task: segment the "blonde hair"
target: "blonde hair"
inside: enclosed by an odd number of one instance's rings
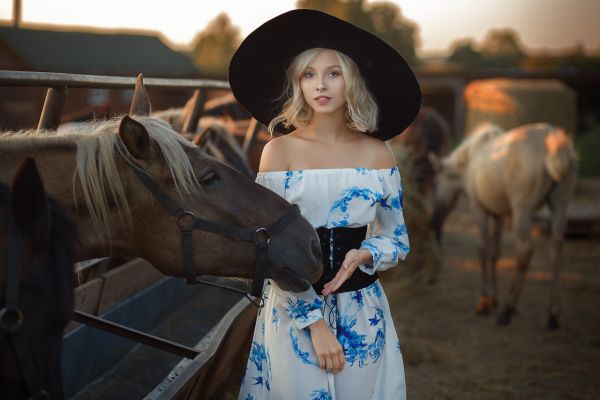
[[[312,110],[304,99],[300,86],[300,79],[318,53],[324,48],[312,48],[297,54],[286,70],[286,79],[283,91],[275,101],[275,105],[283,102],[280,113],[272,119],[267,129],[272,135],[277,125],[281,123],[286,129],[292,126],[297,127],[307,125],[312,118]],[[377,129],[379,113],[378,107],[364,80],[356,63],[348,56],[336,50],[332,50],[338,58],[343,76],[345,81],[346,115],[347,126],[353,130],[370,133]]]
[[[26,149],[32,151],[45,146],[76,147],[76,167],[73,177],[73,194],[75,205],[78,206],[79,192],[83,198],[93,224],[98,233],[111,242],[111,227],[109,223],[110,203],[114,201],[118,214],[132,227],[132,221],[124,183],[121,178],[116,161],[115,143],[121,119],[115,118],[110,120],[81,123],[68,132],[42,131],[37,130],[0,133],[0,152],[5,149]],[[133,118],[143,125],[152,139],[157,143],[165,163],[175,184],[177,191],[182,197],[194,192],[200,187],[189,159],[185,152],[185,148],[197,147],[173,131],[166,122],[145,116],[133,116]]]

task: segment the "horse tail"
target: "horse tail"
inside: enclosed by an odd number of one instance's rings
[[[553,128],[546,136],[545,141],[546,150],[545,166],[547,171],[553,180],[559,183],[575,165],[577,158],[571,139],[566,135],[563,129],[557,128]]]

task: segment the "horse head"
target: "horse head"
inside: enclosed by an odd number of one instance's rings
[[[428,157],[435,174],[433,186],[433,213],[430,222],[430,227],[434,232],[438,243],[441,243],[442,237],[442,229],[445,219],[455,206],[463,187],[463,179],[462,170],[452,162],[451,156],[440,160],[435,154],[429,153]]]
[[[218,224],[249,229],[264,227],[274,222],[290,208],[290,204],[274,193],[208,155],[195,145],[186,141],[164,122],[145,116],[133,115],[123,117],[119,124],[118,136],[126,152],[117,159],[117,164],[124,186],[131,222],[127,240],[130,244],[132,253],[141,256],[167,275],[182,276],[184,259],[181,249],[180,229],[176,218],[172,216],[136,177],[126,158],[131,157],[140,168],[159,185],[161,189],[181,207],[196,217]],[[284,290],[304,291],[320,276],[322,267],[319,241],[313,227],[299,215],[283,231],[271,238],[268,249],[271,262],[266,276],[275,280]],[[254,273],[252,266],[256,256],[255,244],[226,237],[210,232],[194,230],[192,234],[193,257],[196,262],[196,273],[223,276],[252,277]],[[137,113],[148,114],[150,102],[141,85],[136,85],[136,94],[131,109]]]
[[[43,390],[52,398],[63,398],[60,359],[60,352],[63,330],[73,314],[73,250],[77,242],[75,225],[60,206],[47,196],[34,161],[29,157],[20,166],[13,180],[12,189],[0,183],[0,248],[5,249],[8,256],[0,258],[0,291],[2,322],[11,333],[0,331],[0,385],[5,398],[28,398]],[[14,346],[14,336],[19,336],[24,346]],[[23,359],[30,359],[32,368],[23,367]]]

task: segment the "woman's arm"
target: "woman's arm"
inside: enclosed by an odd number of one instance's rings
[[[323,300],[312,287],[308,291],[301,293],[286,292],[282,306],[294,324],[297,329],[309,329],[314,350],[321,368],[333,372],[340,372],[344,366],[345,358],[342,347],[325,322],[322,310]],[[265,145],[261,157],[259,172],[284,171],[288,169],[286,153],[286,144],[283,138],[275,138]],[[284,196],[283,182],[276,182],[263,176],[257,182]]]

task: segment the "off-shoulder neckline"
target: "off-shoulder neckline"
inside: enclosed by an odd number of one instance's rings
[[[381,168],[379,169],[367,167],[351,167],[329,168],[298,169],[294,170],[270,171],[266,171],[256,173],[258,174],[276,174],[299,173],[320,173],[343,172],[385,172],[392,172],[399,169],[395,166],[390,168]]]

